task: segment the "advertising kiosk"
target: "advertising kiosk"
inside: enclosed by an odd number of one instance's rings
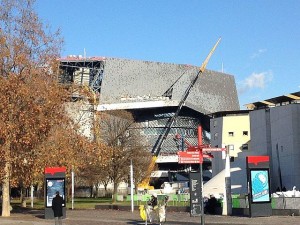
[[[49,168],[45,168],[45,219],[54,219],[54,216],[52,208],[52,201],[55,196],[56,196],[56,192],[58,191],[60,195],[64,200],[63,209],[63,218],[67,217],[66,216],[66,196],[65,192],[66,188],[65,189],[66,168],[64,167],[47,167]]]
[[[271,202],[270,183],[270,175],[269,156],[249,156],[246,158],[247,162],[247,175],[249,187],[249,211],[250,217],[271,216],[272,214]]]

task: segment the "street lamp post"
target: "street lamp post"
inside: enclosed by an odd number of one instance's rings
[[[134,200],[133,196],[134,198],[133,193],[133,167],[132,160],[131,158],[130,171],[130,183],[131,187],[130,185],[131,189],[130,187],[131,193],[131,210],[133,213],[134,209]]]

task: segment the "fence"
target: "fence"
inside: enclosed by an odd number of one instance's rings
[[[271,204],[273,209],[300,209],[300,198],[298,197],[275,197],[277,198],[272,198]],[[232,200],[232,207],[235,208],[249,208],[248,196],[243,196],[245,197],[234,197]]]

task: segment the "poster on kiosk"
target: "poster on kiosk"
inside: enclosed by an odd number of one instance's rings
[[[65,191],[66,189],[65,185],[66,169],[65,167],[48,167],[46,168],[45,169],[45,219],[53,219],[54,217],[52,207],[52,201],[55,196],[56,196],[56,192],[58,191],[60,195],[64,200],[63,209],[63,218],[67,217],[66,216],[66,195]]]
[[[250,217],[269,216],[273,215],[272,214],[271,201],[270,180],[269,160],[269,156],[248,156],[246,160],[247,160],[247,173],[249,188],[249,211]]]

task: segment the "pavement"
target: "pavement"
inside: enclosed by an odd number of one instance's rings
[[[182,225],[194,225],[198,224],[205,225],[227,225],[231,224],[234,225],[300,225],[300,216],[282,216],[260,217],[251,218],[247,217],[211,215],[205,215],[203,224],[200,217],[191,217],[189,213],[185,212],[167,212],[167,221],[163,224]],[[64,225],[119,225],[123,224],[132,225],[141,225],[146,223],[140,218],[138,208],[134,212],[119,210],[97,210],[93,209],[79,210],[67,210],[66,219],[62,220]],[[27,210],[23,212],[12,213],[10,217],[0,217],[0,224],[3,225],[50,225],[54,225],[54,220],[48,220],[44,219],[44,210]],[[154,221],[153,225],[158,225],[158,222]]]

